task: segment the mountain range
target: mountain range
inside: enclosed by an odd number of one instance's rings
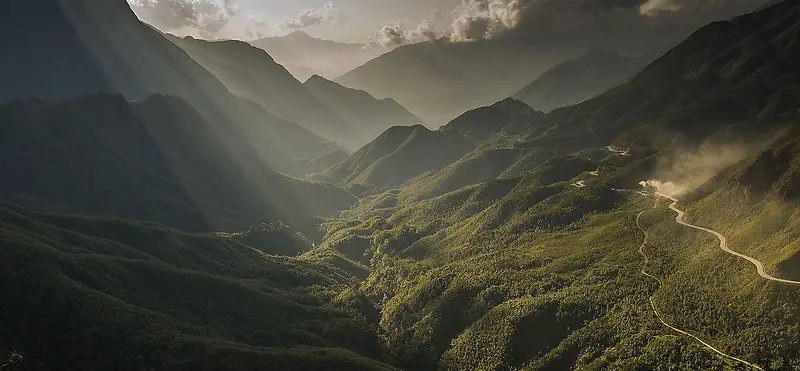
[[[173,41],[208,70],[212,72],[233,92],[253,100],[270,112],[284,119],[297,124],[323,137],[341,144],[351,150],[357,149],[391,126],[418,124],[420,120],[391,99],[379,101],[365,93],[349,89],[323,79],[315,75],[304,84],[295,79],[283,66],[275,62],[269,54],[244,42],[236,41],[223,41],[211,42],[188,37],[183,39],[172,37]],[[336,149],[329,146],[319,148],[325,150],[324,155]],[[311,159],[322,155],[318,153]]]
[[[544,47],[522,43],[512,39],[500,39],[467,43],[428,42],[401,46],[333,80],[345,86],[366,91],[378,98],[391,97],[417,115],[434,128],[442,126],[454,118],[473,108],[492,104],[507,97],[552,67],[581,53],[581,49],[576,47]]]
[[[124,1],[8,0],[0,5],[1,41],[0,73],[0,155],[0,321],[0,368],[27,370],[69,369],[494,370],[739,370],[792,370],[800,368],[800,221],[800,2],[778,1],[735,18],[706,25],[651,62],[571,47],[530,50],[505,38],[465,43],[428,42],[398,48],[333,81],[316,75],[301,83],[267,53],[242,42],[174,38],[140,23]],[[536,80],[523,94],[506,97]]]
[[[294,77],[302,82],[314,75],[318,75],[330,79],[334,79],[355,68],[391,50],[377,43],[361,44],[343,43],[315,38],[302,31],[295,31],[285,36],[263,38],[249,42],[253,45],[266,51],[291,72]]]
[[[557,108],[575,105],[600,94],[612,88],[625,82],[632,77],[651,61],[650,56],[636,57],[627,57],[616,53],[594,48],[581,57],[562,63],[545,72],[530,84],[511,96],[541,111],[548,112]]]
[[[697,369],[754,368],[792,370],[800,364],[800,348],[781,339],[796,337],[798,236],[795,162],[798,155],[798,33],[800,5],[788,0],[731,20],[707,25],[624,82],[591,99],[544,114],[516,101],[471,111],[439,130],[472,141],[467,150],[437,152],[458,159],[392,182],[361,182],[408,162],[393,160],[382,170],[385,155],[407,139],[389,132],[329,171],[359,175],[334,179],[364,197],[329,226],[322,245],[370,266],[372,273],[361,289],[380,302],[381,324],[389,341],[388,362],[405,369],[657,369],[664,366]],[[781,283],[764,279],[752,262],[726,252],[708,228],[727,238],[728,248],[758,261],[772,277],[790,281]],[[684,219],[705,228],[688,228],[677,223],[675,209],[685,213]],[[429,154],[441,145],[433,144],[415,151]],[[657,195],[662,191],[679,202]],[[645,189],[637,183],[650,179]]]

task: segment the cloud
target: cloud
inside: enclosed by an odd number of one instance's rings
[[[303,10],[294,18],[285,20],[280,23],[280,27],[286,29],[299,29],[321,24],[326,21],[335,20],[339,17],[339,10],[333,2],[329,2],[320,8],[311,8]]]
[[[238,7],[234,0],[127,0],[131,7],[142,20],[162,30],[169,31],[187,28],[193,29],[203,36],[213,36],[229,23],[232,17],[236,15]]]
[[[521,17],[525,0],[472,0],[463,4],[461,8],[456,11],[457,15],[452,24],[452,31],[450,34],[451,41],[470,41],[491,38],[512,28],[516,27]]]
[[[423,20],[417,27],[416,34],[425,39],[426,40],[434,40],[440,37],[435,28],[430,25],[427,20]]]
[[[380,44],[384,46],[395,46],[407,44],[411,42],[410,36],[408,31],[405,27],[398,25],[384,24],[379,31],[378,37],[377,39]]]
[[[466,0],[454,9],[451,30],[443,32],[454,42],[470,41],[500,37],[520,37],[555,43],[571,42],[594,44],[603,40],[618,44],[626,40],[640,40],[643,45],[647,44],[646,40],[661,39],[676,41],[693,30],[709,22],[740,14],[762,4],[767,0]]]
[[[660,13],[665,12],[676,12],[681,10],[683,6],[675,0],[649,0],[642,5],[639,9],[640,14],[647,16],[656,16]]]
[[[391,47],[414,43],[444,39],[446,37],[439,32],[426,20],[422,20],[413,31],[402,25],[392,24],[385,24],[379,29],[376,39],[379,44],[385,47]]]

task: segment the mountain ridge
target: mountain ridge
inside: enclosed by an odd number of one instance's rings
[[[649,62],[647,56],[639,57],[625,57],[617,53],[593,47],[589,52],[577,58],[562,63],[545,72],[530,84],[511,96],[520,100],[535,108],[547,112],[560,107],[574,105],[602,93],[632,77]]]
[[[250,41],[251,44],[266,51],[277,58],[280,63],[288,68],[298,80],[305,81],[311,76],[315,74],[321,75],[328,79],[334,79],[349,71],[390,50],[376,43],[362,44],[342,43],[313,37],[302,31],[295,31],[285,36],[279,37],[269,37]],[[328,63],[335,60],[337,64]]]

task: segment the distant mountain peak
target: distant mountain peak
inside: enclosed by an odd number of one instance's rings
[[[289,33],[283,37],[289,39],[316,39],[304,31],[300,30]]]
[[[317,74],[312,74],[306,81],[306,83],[313,82],[320,82],[322,83],[327,82],[331,82],[331,81]]]

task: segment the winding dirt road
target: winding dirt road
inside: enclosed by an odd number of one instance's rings
[[[796,285],[800,285],[800,281],[795,281],[778,278],[768,274],[765,269],[763,263],[756,259],[732,250],[728,246],[726,237],[717,231],[691,224],[684,221],[685,212],[677,208],[678,201],[676,198],[661,194],[656,195],[674,201],[668,207],[677,213],[676,222],[684,226],[712,234],[718,238],[720,242],[719,246],[723,250],[728,253],[748,261],[755,265],[760,276],[768,280],[781,283]]]
[[[697,341],[707,348],[724,358],[734,361],[758,370],[764,370],[759,366],[749,362],[740,358],[725,353],[694,335],[684,330],[678,328],[666,322],[658,311],[652,296],[650,296],[649,301],[654,312],[658,320],[666,327],[678,333],[689,337]],[[649,262],[649,257],[644,250],[648,243],[649,235],[647,231],[641,226],[640,221],[642,216],[647,210],[643,210],[636,216],[636,226],[642,233],[644,237],[642,243],[639,248],[639,253],[644,257],[644,262],[641,273],[646,276],[656,280],[659,284],[659,287],[663,287],[663,282],[657,277],[647,272],[646,268]],[[659,198],[657,197],[654,205],[651,210],[657,208]],[[670,198],[676,202],[674,199]]]

